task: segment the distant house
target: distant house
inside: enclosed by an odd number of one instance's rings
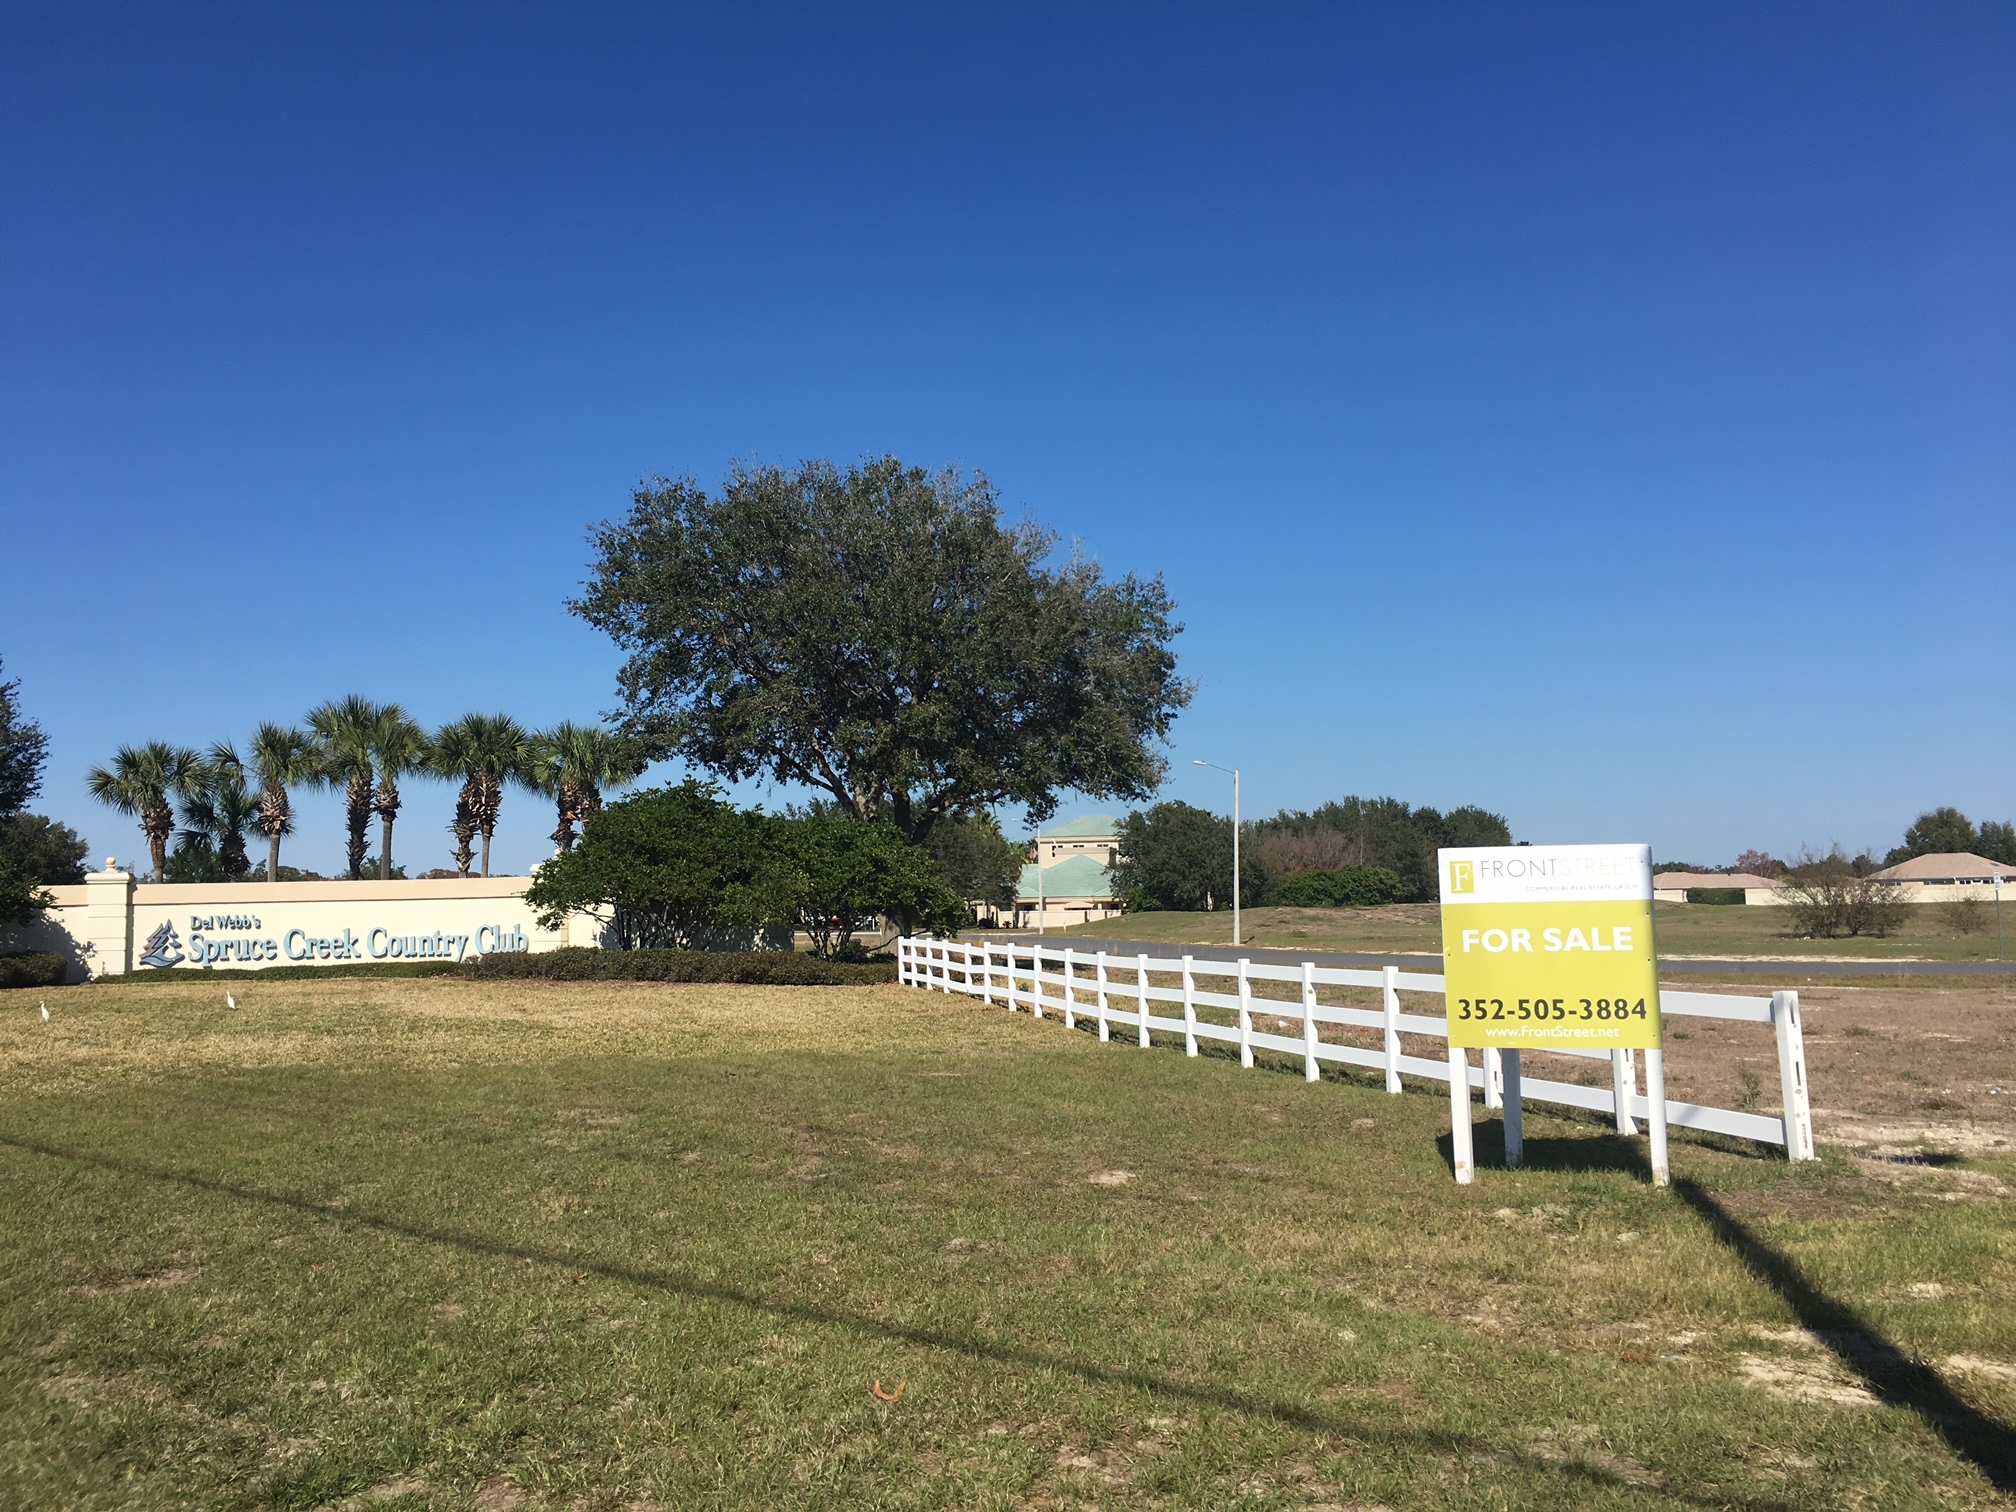
[[[1901,895],[1911,902],[1937,902],[1996,895],[1998,882],[2012,886],[2012,897],[2016,897],[2016,865],[1992,861],[1971,853],[1937,853],[1918,856],[1875,873],[1875,879],[1898,885]]]
[[[1688,891],[1698,889],[1742,889],[1745,895],[1744,902],[1751,904],[1773,902],[1773,882],[1756,874],[1730,873],[1665,872],[1654,875],[1654,898],[1659,901],[1686,902]]]
[[[1920,856],[1873,874],[1873,879],[1897,885],[1904,900],[1913,903],[1947,901],[1969,897],[1993,897],[1997,877],[2012,888],[2012,900],[2016,900],[2016,865],[1995,862],[1970,853],[1946,853]],[[1663,901],[1686,901],[1688,890],[1741,888],[1749,905],[1782,905],[1790,901],[1784,891],[1768,879],[1748,874],[1669,872],[1654,876],[1654,898]]]
[[[1022,867],[1013,922],[1016,928],[1057,928],[1113,917],[1123,910],[1114,894],[1110,870],[1118,850],[1118,821],[1109,815],[1086,815],[1040,827],[1035,861]]]

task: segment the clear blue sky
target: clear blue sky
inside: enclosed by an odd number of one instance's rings
[[[0,655],[55,747],[42,806],[125,858],[139,832],[83,797],[82,773],[123,741],[233,738],[353,689],[437,722],[477,707],[544,723],[611,707],[615,650],[561,608],[586,571],[585,532],[649,473],[718,480],[731,460],[896,455],[986,470],[1008,499],[1118,572],[1163,573],[1181,607],[1181,664],[1200,689],[1177,726],[1168,794],[1223,809],[1227,785],[1192,757],[1243,765],[1249,815],[1355,792],[1498,809],[1531,841],[1649,840],[1661,857],[1720,862],[1746,846],[1885,845],[1926,805],[2008,818],[2016,737],[2016,10],[2006,5],[1101,7],[39,6],[0,15]],[[415,790],[399,848],[411,867],[446,864],[448,792]],[[520,870],[546,852],[544,806],[512,797],[499,836],[499,865]],[[290,857],[335,870],[341,822],[320,799]]]

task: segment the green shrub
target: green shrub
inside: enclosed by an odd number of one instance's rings
[[[1352,866],[1329,870],[1313,870],[1296,873],[1282,879],[1275,890],[1273,902],[1286,907],[1357,907],[1376,906],[1399,901],[1403,891],[1402,881],[1394,871],[1379,867]]]
[[[471,981],[525,980],[560,981],[649,981],[673,983],[726,983],[758,985],[857,986],[895,981],[894,961],[856,963],[823,961],[813,956],[783,951],[720,952],[649,949],[616,950],[591,947],[569,947],[553,951],[496,953],[463,963],[459,975]]]
[[[65,957],[53,952],[15,952],[0,955],[0,988],[56,987],[64,984],[67,968]]]
[[[816,953],[831,957],[876,918],[886,916],[935,933],[951,933],[971,921],[963,902],[939,880],[930,853],[905,841],[895,827],[822,812],[783,818],[734,809],[711,785],[690,781],[679,786],[647,791],[606,806],[587,821],[580,843],[543,866],[525,897],[542,923],[552,928],[574,910],[606,912],[612,943],[625,948],[699,949],[726,944],[789,951],[794,928],[809,933]]]
[[[1719,905],[1741,905],[1747,902],[1744,888],[1692,888],[1686,890],[1686,901],[1692,904]]]

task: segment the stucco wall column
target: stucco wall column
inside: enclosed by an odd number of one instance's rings
[[[86,874],[85,943],[90,947],[86,962],[93,977],[124,973],[132,970],[132,909],[134,877],[108,858],[105,871]]]

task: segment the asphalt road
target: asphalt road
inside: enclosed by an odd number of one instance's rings
[[[1308,961],[1325,966],[1380,968],[1390,965],[1413,971],[1439,972],[1443,967],[1441,955],[1324,952],[1129,941],[1062,935],[1040,937],[1048,948],[1076,947],[1090,954],[1102,949],[1117,955],[1145,954],[1163,959],[1188,953],[1195,958],[1224,961],[1240,959],[1292,964]],[[1985,962],[1772,960],[1712,960],[1690,959],[1662,959],[1661,970],[1671,974],[1751,976],[1995,976],[2016,974],[2016,962],[1997,961]],[[1028,944],[1040,938],[1034,934],[973,931],[971,938]]]

